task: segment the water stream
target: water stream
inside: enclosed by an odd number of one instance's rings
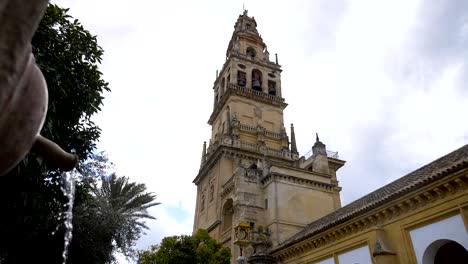
[[[63,172],[62,177],[63,183],[61,189],[64,195],[68,198],[67,207],[66,211],[64,213],[64,217],[63,217],[66,230],[64,236],[64,247],[62,255],[63,259],[63,264],[66,264],[67,259],[68,255],[68,248],[71,242],[72,238],[73,225],[72,221],[73,217],[73,207],[75,192],[75,181],[76,177],[75,176],[78,172],[74,170],[70,172]]]

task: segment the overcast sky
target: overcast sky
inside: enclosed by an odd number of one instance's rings
[[[277,53],[282,67],[282,92],[289,106],[285,109],[285,124],[294,123],[299,152],[303,154],[311,149],[317,131],[329,150],[337,151],[347,163],[339,172],[338,178],[342,187],[341,198],[344,205],[396,179],[439,157],[468,143],[468,63],[468,1],[419,1],[415,0],[393,1],[332,1],[328,0],[280,1],[143,1],[66,0],[54,2],[70,9],[69,13],[94,34],[105,51],[101,69],[113,92],[105,95],[103,111],[94,119],[103,130],[98,148],[106,152],[116,165],[118,174],[130,176],[132,180],[146,184],[162,204],[149,211],[158,219],[148,223],[150,230],[136,244],[141,249],[160,242],[164,236],[192,233],[196,188],[192,181],[198,172],[203,142],[210,137],[210,128],[207,122],[213,106],[213,82],[225,59],[225,52],[236,21],[244,3],[249,15],[255,17],[259,31],[271,54]]]

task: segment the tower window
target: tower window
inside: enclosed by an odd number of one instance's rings
[[[242,86],[240,87],[245,87],[246,85],[246,73],[242,71],[238,71],[237,78],[237,85]]]
[[[268,199],[265,199],[264,202],[265,205],[264,206],[265,209],[268,209]]]
[[[205,207],[205,194],[203,193],[201,197],[201,201],[200,210],[201,212],[204,211]]]
[[[213,182],[210,186],[209,196],[209,200],[211,203],[214,199],[214,185]]]
[[[248,47],[246,51],[246,54],[247,56],[253,58],[251,59],[255,58],[256,54],[256,52],[254,48],[250,47]]]
[[[276,96],[276,83],[273,81],[269,80],[268,83],[268,93],[271,95]]]
[[[230,83],[230,75],[228,75],[226,79],[227,84],[229,85]]]
[[[262,91],[262,74],[259,70],[255,69],[252,72],[252,89],[258,91]]]

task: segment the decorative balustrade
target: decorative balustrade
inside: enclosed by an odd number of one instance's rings
[[[338,152],[337,152],[326,150],[327,156],[328,157],[332,158],[339,159]],[[304,158],[307,160],[308,159],[312,156],[313,153],[312,150],[309,150],[308,152],[304,154]]]
[[[281,135],[280,133],[276,133],[271,131],[266,130],[265,133],[266,136],[268,137],[281,139]]]
[[[339,158],[338,153],[339,152],[328,151],[327,149],[327,157],[329,157],[337,159]]]
[[[245,124],[240,123],[239,125],[239,129],[242,131],[245,131],[251,133],[255,133],[258,131],[256,127]],[[272,138],[281,139],[281,134],[279,133],[274,132],[266,130],[264,130],[265,137],[266,136]]]
[[[241,141],[241,145],[240,143],[242,149],[244,149],[254,151],[259,151],[259,146],[256,144],[249,143]]]
[[[270,149],[264,145],[255,144],[242,141],[238,140],[233,140],[228,143],[218,140],[213,142],[209,147],[208,146],[205,162],[209,160],[212,155],[217,151],[219,147],[224,146],[228,146],[238,148],[245,150],[261,153],[269,156],[288,159],[293,160],[299,158],[289,151],[285,151]],[[334,152],[329,152],[332,153]]]
[[[255,133],[257,131],[256,127],[245,124],[240,123],[239,126],[240,129],[244,131]]]
[[[241,92],[244,93],[250,94],[268,99],[275,102],[284,103],[284,98],[277,96],[270,95],[261,91],[257,91],[249,88],[243,87],[237,85],[232,83],[228,83],[227,86],[228,89],[236,90]]]
[[[279,157],[281,157],[279,158],[284,157],[283,153],[284,152],[275,150],[269,149],[267,149],[267,155],[272,156]]]

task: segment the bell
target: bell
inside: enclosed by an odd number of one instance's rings
[[[262,88],[261,84],[260,86],[260,81],[258,80],[254,80],[252,87],[255,88]]]
[[[274,88],[270,88],[269,90],[269,94],[272,95],[276,95],[276,90]]]

